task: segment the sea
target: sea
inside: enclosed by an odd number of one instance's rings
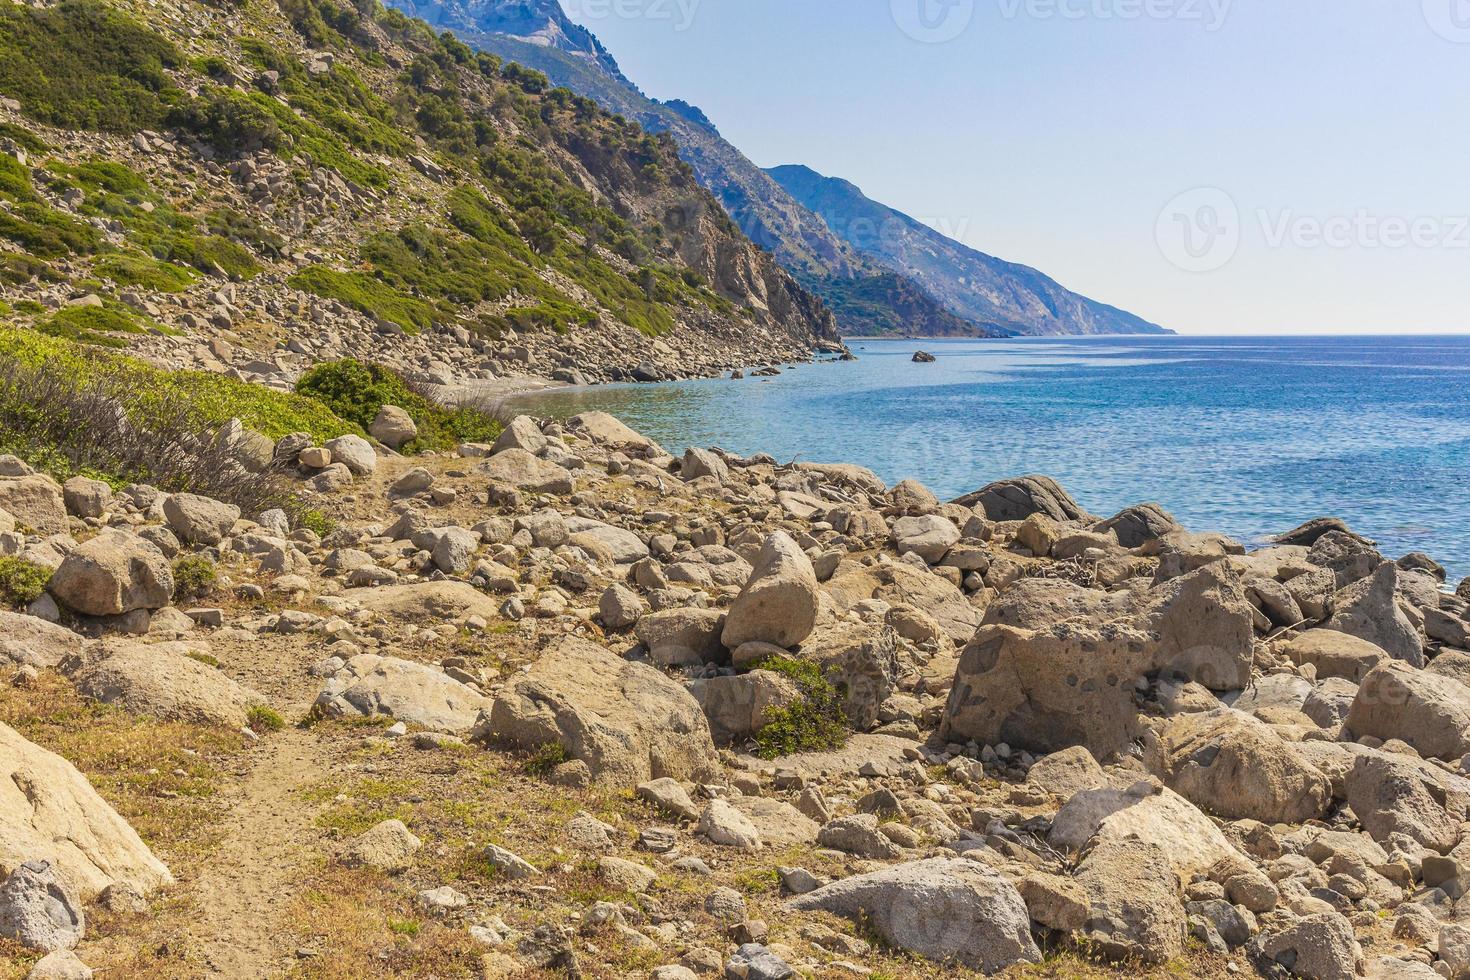
[[[858,359],[786,366],[779,376],[556,390],[515,400],[517,410],[560,418],[591,409],[607,410],[677,453],[687,446],[717,446],[740,454],[769,453],[780,461],[853,462],[869,467],[890,483],[914,477],[946,500],[1002,478],[1030,474],[1052,475],[1091,513],[1108,516],[1133,503],[1158,502],[1190,530],[1223,532],[1256,546],[1312,517],[1335,515],[1376,542],[1388,557],[1424,551],[1449,569],[1451,586],[1470,573],[1470,337],[1386,336],[1316,337],[1152,337],[997,340],[850,340]],[[912,362],[920,349],[934,354],[935,363]]]

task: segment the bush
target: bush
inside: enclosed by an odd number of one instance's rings
[[[196,273],[187,268],[171,263],[158,261],[149,257],[125,254],[108,255],[96,263],[93,270],[96,274],[110,279],[119,286],[135,286],[160,292],[175,293],[183,291],[197,279]]]
[[[178,559],[173,563],[172,568],[175,583],[174,596],[175,601],[187,601],[205,598],[213,592],[218,580],[218,572],[214,562],[205,555],[190,555]]]
[[[419,437],[402,448],[406,453],[451,449],[459,443],[491,441],[500,434],[501,425],[488,415],[472,408],[449,409],[434,403],[411,387],[402,377],[386,367],[349,359],[316,366],[299,380],[296,392],[322,402],[338,416],[367,429],[384,405],[396,406],[407,412],[418,427]]]
[[[813,663],[785,657],[772,657],[760,662],[756,667],[785,675],[795,681],[801,693],[801,699],[787,707],[766,711],[766,726],[756,735],[756,756],[765,759],[773,759],[796,752],[838,749],[845,744],[848,734],[841,694],[823,675],[819,666]]]
[[[17,557],[0,557],[0,606],[18,610],[23,609],[42,596],[53,573],[51,569]]]
[[[227,89],[218,89],[176,108],[170,115],[170,122],[212,146],[221,154],[236,156],[261,150],[275,151],[282,143],[283,133],[275,117],[250,98]]]
[[[286,727],[286,721],[278,712],[268,706],[257,705],[250,708],[247,713],[247,726],[257,734],[265,734],[280,731]]]
[[[105,306],[68,306],[58,311],[39,325],[38,329],[48,335],[87,344],[118,348],[126,346],[127,342],[121,335],[146,333],[148,328],[142,317],[123,310]]]
[[[524,769],[527,774],[543,778],[549,775],[553,770],[571,760],[571,754],[562,744],[555,742],[548,742],[530,755],[524,764]]]
[[[290,278],[289,285],[324,298],[337,300],[367,315],[398,324],[407,332],[416,333],[430,326],[435,319],[435,310],[429,303],[409,296],[369,275],[359,272],[345,272],[318,265],[305,268]]]

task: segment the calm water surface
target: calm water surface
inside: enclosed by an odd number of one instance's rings
[[[1455,579],[1470,574],[1470,337],[1377,338],[1148,338],[999,341],[854,341],[858,362],[803,365],[772,379],[717,380],[553,392],[526,398],[518,406],[535,414],[562,416],[593,408],[610,411],[671,449],[715,445],[744,454],[765,451],[782,460],[859,462],[889,481],[917,477],[942,497],[952,497],[1005,477],[1037,472],[1054,476],[1090,511],[1107,516],[1137,501],[1159,501],[1191,529],[1224,531],[1254,543],[1317,515],[1337,514],[1393,555],[1424,550],[1449,567]],[[935,364],[912,364],[909,359],[919,346],[939,357]]]

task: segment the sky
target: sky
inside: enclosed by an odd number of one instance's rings
[[[1187,334],[1470,333],[1470,0],[561,0],[569,15],[598,34],[634,82],[655,98],[682,98],[703,108],[725,136],[759,165],[799,164],[852,181],[867,194],[987,253],[1037,267],[1065,286]]]

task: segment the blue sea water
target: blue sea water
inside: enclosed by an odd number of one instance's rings
[[[1316,516],[1336,515],[1379,542],[1387,555],[1424,550],[1451,569],[1452,584],[1470,573],[1470,337],[1140,338],[1005,341],[853,341],[857,362],[802,365],[771,379],[718,380],[549,392],[517,403],[534,414],[562,416],[593,408],[606,409],[670,448],[716,445],[741,453],[767,452],[784,461],[854,462],[870,467],[890,483],[913,476],[947,499],[1001,478],[1036,472],[1058,478],[1089,511],[1107,516],[1129,504],[1157,500],[1190,529],[1223,531],[1253,544]],[[937,355],[936,364],[913,364],[910,356],[920,347]]]

